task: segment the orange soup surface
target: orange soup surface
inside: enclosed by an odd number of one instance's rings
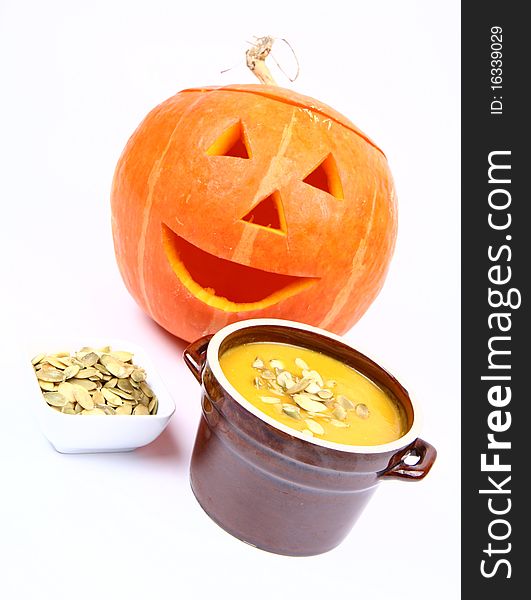
[[[368,446],[384,444],[396,440],[407,432],[404,410],[398,401],[388,392],[351,367],[327,355],[305,348],[279,343],[254,342],[230,348],[220,358],[220,365],[229,382],[248,402],[273,419],[302,433],[309,438],[317,438],[342,444]]]

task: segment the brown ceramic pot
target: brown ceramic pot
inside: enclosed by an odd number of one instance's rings
[[[213,336],[206,336],[189,345],[184,354],[184,360],[202,386],[202,415],[192,456],[190,473],[192,489],[198,501],[208,515],[229,533],[254,546],[275,553],[296,556],[314,555],[328,551],[340,543],[348,533],[381,481],[385,479],[420,480],[428,473],[436,458],[435,448],[417,437],[419,425],[418,410],[401,384],[384,369],[346,344],[341,338],[325,331],[295,322],[272,319],[255,319],[228,325]],[[233,346],[255,341],[284,343],[302,346],[327,354],[351,366],[393,394],[402,403],[408,423],[408,432],[395,442],[374,446],[353,446],[305,438],[298,432],[272,419],[257,409],[235,390],[225,377],[219,365],[219,356]],[[406,464],[407,456],[417,456],[419,461],[415,465]]]

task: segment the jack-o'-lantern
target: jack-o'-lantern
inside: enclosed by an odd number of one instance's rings
[[[182,91],[152,110],[131,137],[117,165],[112,192],[113,232],[117,261],[127,288],[143,309],[164,328],[187,341],[215,331],[230,322],[252,317],[277,317],[305,322],[343,334],[366,310],[382,287],[394,246],[396,234],[396,206],[393,184],[386,158],[380,149],[345,117],[321,102],[273,85],[255,84],[197,88]]]

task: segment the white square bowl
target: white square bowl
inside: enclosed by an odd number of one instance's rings
[[[32,348],[33,353],[27,355],[28,376],[31,380],[30,388],[36,416],[42,432],[56,450],[62,453],[93,453],[130,451],[148,444],[157,438],[166,427],[175,410],[175,404],[148,355],[142,348],[128,341],[111,339],[106,339],[96,342],[83,340],[77,344],[49,345]],[[93,415],[87,416],[63,414],[51,408],[46,402],[37,380],[31,360],[36,355],[42,352],[50,354],[62,351],[76,352],[83,346],[98,348],[108,345],[114,350],[125,350],[134,354],[133,362],[146,370],[148,383],[158,399],[158,409],[156,415]]]

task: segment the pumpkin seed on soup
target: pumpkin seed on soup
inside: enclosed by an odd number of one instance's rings
[[[263,361],[258,357],[256,357],[252,364],[253,368],[258,369],[263,369],[265,365]]]
[[[122,350],[114,351],[109,346],[99,349],[85,347],[74,353],[63,352],[52,354],[39,353],[31,360],[45,402],[53,409],[68,415],[155,415],[158,410],[158,400],[148,383],[145,370],[134,363],[132,353]],[[275,402],[280,403],[279,399],[275,397]]]
[[[305,419],[305,423],[306,423],[308,429],[314,434],[322,435],[326,432],[325,431],[324,427],[319,423],[318,422],[311,419]]]
[[[302,358],[298,357],[296,359],[295,357],[295,362],[296,366],[302,370],[309,370],[309,366],[307,364]]]
[[[269,361],[270,367],[273,369],[277,369],[282,370],[284,369],[284,365],[283,364],[280,360],[274,359],[273,359]]]
[[[309,349],[280,343],[253,342],[228,349],[220,358],[220,365],[229,382],[252,404],[266,415],[298,432],[306,439],[320,439],[338,443],[356,445],[378,445],[398,439],[406,432],[406,418],[403,408],[393,396],[353,368],[331,357]]]
[[[286,404],[282,404],[282,409],[285,414],[294,419],[299,420],[302,418],[300,412],[300,408],[295,406],[294,405],[285,403]]]
[[[341,420],[345,420],[347,417],[347,410],[340,405],[338,403],[334,408],[332,412],[333,415],[336,419]]]
[[[261,396],[260,398],[262,402],[263,402],[267,404],[276,404],[280,402],[279,398],[277,397]]]
[[[361,403],[357,405],[356,406],[355,410],[357,415],[361,418],[366,419],[369,417],[369,410],[368,408],[365,404]]]

